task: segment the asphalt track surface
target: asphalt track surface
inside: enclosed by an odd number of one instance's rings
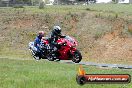
[[[61,60],[60,63],[64,63],[73,64],[83,65],[90,66],[94,66],[104,68],[113,68],[126,69],[132,69],[132,65],[128,65],[118,64],[110,64],[102,63],[88,62],[81,61],[80,63],[75,63],[70,60]]]

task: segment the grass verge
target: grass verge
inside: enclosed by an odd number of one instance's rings
[[[56,62],[50,62],[43,60],[38,61],[30,60],[19,60],[7,59],[1,58],[0,65],[0,88],[81,88],[107,88],[131,88],[132,86],[131,82],[130,84],[90,84],[82,86],[78,85],[75,80],[77,72],[79,66],[74,64],[63,64]],[[111,69],[104,69],[95,67],[87,66],[83,66],[87,73],[90,74],[128,74],[132,75],[132,71],[130,70]]]

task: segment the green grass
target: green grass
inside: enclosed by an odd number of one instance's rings
[[[0,65],[0,88],[107,88],[131,88],[132,86],[132,84],[90,84],[82,86],[78,85],[76,82],[76,77],[77,71],[79,66],[74,64],[67,64],[55,62],[50,62],[43,60],[39,61],[31,60],[23,60],[7,59],[1,58]],[[90,74],[113,74],[131,74],[132,76],[132,71],[130,70],[111,69],[103,69],[95,67],[87,66],[83,66],[87,73]]]
[[[92,4],[87,6],[89,7],[89,8],[93,10],[101,11],[108,12],[117,12],[124,13],[128,13],[132,14],[132,9],[131,11],[132,7],[132,4]]]
[[[70,12],[76,12],[85,11],[86,7],[76,6],[45,6],[45,8],[44,9],[40,9],[36,6],[26,6],[23,8],[13,8],[9,7],[11,8],[0,8],[0,11],[4,12],[5,9],[6,9],[8,13],[8,11],[16,12],[20,12],[27,11],[29,13],[50,13],[54,14],[55,12],[55,14],[59,13],[63,14],[64,12],[64,14]]]
[[[34,7],[30,8],[27,7],[26,9],[28,10],[29,9],[32,11],[37,12],[41,11],[39,12],[50,13],[48,12],[52,13],[50,12],[54,13],[59,12],[65,13],[66,12],[71,12],[69,11],[74,12],[81,12],[82,11],[83,12],[88,9],[88,11],[97,11],[106,12],[104,13],[108,12],[121,13],[126,14],[130,14],[131,15],[132,14],[132,10],[130,9],[132,9],[132,5],[130,4],[92,4],[85,6],[81,5],[75,6],[77,5],[73,6],[68,6],[70,5],[62,6],[46,6],[45,9],[41,10],[39,10],[35,7],[34,9]]]
[[[8,9],[18,11],[23,10],[32,12],[37,13],[62,13],[73,12],[77,12],[92,11],[96,11],[109,12],[120,13],[127,14],[131,15],[132,13],[132,9],[131,11],[132,7],[132,4],[91,4],[86,6],[80,5],[59,5],[49,6],[45,6],[45,8],[43,9],[39,9],[39,7],[35,6],[26,6],[23,8],[12,8],[14,9],[10,8],[5,8],[7,7],[3,8],[4,7],[0,8],[0,10],[2,10]]]
[[[92,13],[95,17],[84,21],[84,18],[80,27],[86,22],[87,24],[92,23],[92,26],[89,25],[82,28],[87,29],[82,33],[86,33],[84,34],[80,34],[86,36],[91,33],[95,34],[97,38],[101,36],[100,32],[99,33],[97,29],[105,29],[100,31],[107,31],[106,29],[112,29],[107,27],[105,24],[101,23],[95,26],[96,22],[96,17],[99,18],[108,18],[108,20],[112,20],[121,16],[122,16],[123,19],[126,19],[131,21],[132,19],[128,17],[132,15],[132,6],[131,4],[125,5],[127,4],[90,4],[92,5],[84,6],[80,6],[82,5],[76,6],[47,6],[43,9],[38,9],[38,7],[33,7],[17,8],[0,8],[0,26],[1,24],[0,32],[1,34],[1,31],[6,35],[7,39],[0,44],[0,75],[0,88],[132,88],[132,84],[90,84],[82,86],[78,85],[75,80],[77,72],[79,66],[74,64],[62,64],[55,62],[49,62],[44,60],[38,61],[32,60],[27,48],[29,40],[30,42],[32,38],[28,39],[29,38],[35,36],[31,33],[37,33],[35,32],[39,30],[31,27],[30,28],[20,29],[19,30],[15,29],[7,29],[7,31],[4,31],[10,19],[14,21],[16,17],[17,18],[16,20],[21,18],[21,19],[25,18],[25,19],[31,15],[36,16],[36,20],[42,21],[43,22],[48,15],[52,15],[46,18],[47,21],[48,19],[50,27],[52,25],[53,25],[54,20],[52,23],[53,18],[56,18],[53,16],[64,16],[68,18],[69,16],[70,15],[65,15],[70,13],[72,14],[79,13],[86,15],[89,14],[88,16],[93,17],[88,13]],[[128,74],[132,75],[132,70],[110,69],[104,69],[95,67],[87,66],[83,66],[88,74]],[[24,37],[19,37],[15,36],[15,33],[21,33],[26,36]],[[19,46],[20,42],[21,42],[25,43],[21,46],[23,47]],[[78,35],[72,34],[73,33],[70,34],[75,36],[73,37],[78,37]],[[65,21],[63,17],[62,18],[58,20]],[[79,45],[83,44],[87,45],[87,43],[83,42]],[[66,28],[70,28],[69,24],[68,23]],[[11,39],[17,41],[13,43],[11,40]],[[79,17],[83,16],[78,14],[78,18]],[[82,51],[84,51],[82,46]],[[92,30],[95,29],[95,32]],[[81,40],[80,35],[79,38]],[[9,44],[13,44],[12,46]],[[17,40],[18,38],[19,42]],[[43,18],[44,20],[41,19]],[[5,22],[7,23],[2,23]]]
[[[46,11],[51,11],[51,12],[55,10],[56,12],[56,10],[59,11],[63,11],[61,12],[66,11],[64,12],[69,11],[75,11],[79,12],[81,10],[86,10],[88,8],[91,10],[101,11],[108,12],[119,12],[128,13],[132,13],[132,9],[131,11],[132,7],[132,5],[130,4],[92,4],[85,6],[81,5],[77,5],[73,6],[69,5],[62,6],[64,5],[60,6],[46,6],[45,9],[42,10],[44,11],[48,10]],[[33,7],[31,8],[35,10],[35,8]],[[40,11],[42,11],[41,9]]]

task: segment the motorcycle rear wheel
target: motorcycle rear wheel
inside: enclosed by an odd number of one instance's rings
[[[54,58],[52,56],[48,56],[47,59],[50,61],[54,61]]]

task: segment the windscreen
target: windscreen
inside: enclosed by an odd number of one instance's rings
[[[69,36],[67,36],[64,38],[70,42],[70,43],[74,44],[75,42],[75,40]]]

